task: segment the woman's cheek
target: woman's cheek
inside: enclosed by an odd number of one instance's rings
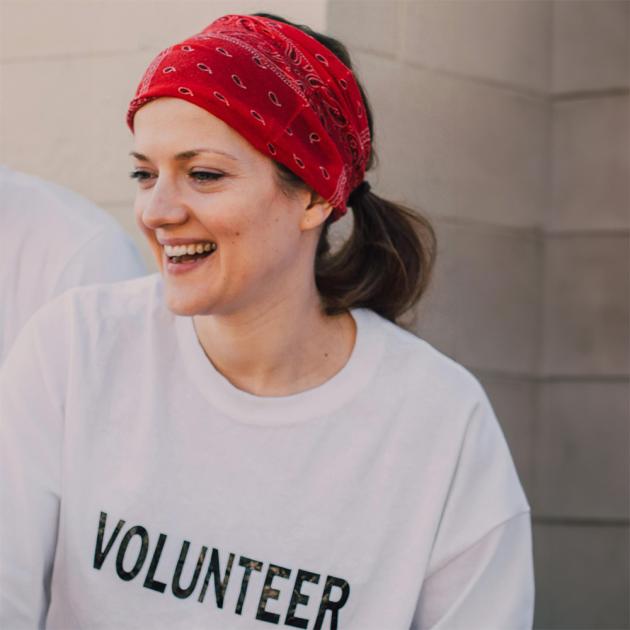
[[[134,206],[134,215],[136,224],[143,234],[148,238],[152,230],[149,230],[142,220],[143,210],[140,200],[136,199]]]

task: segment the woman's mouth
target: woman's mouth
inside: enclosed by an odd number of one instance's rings
[[[170,246],[165,244],[163,248],[169,263],[176,264],[188,263],[208,257],[216,250],[217,244],[213,242],[207,242],[203,243],[199,243]]]

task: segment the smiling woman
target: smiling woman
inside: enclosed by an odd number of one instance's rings
[[[238,310],[240,318],[256,319],[261,312],[274,311],[281,302],[285,311],[307,308],[315,313],[318,298],[312,269],[320,226],[333,207],[322,198],[316,201],[306,189],[299,195],[286,196],[277,184],[274,163],[223,121],[200,107],[179,98],[159,98],[143,106],[135,116],[136,169],[133,174],[140,179],[135,204],[137,221],[152,247],[159,269],[163,272],[165,296],[170,309],[178,314],[199,316],[198,323],[204,322],[201,316],[212,315],[215,319]],[[192,255],[198,243],[211,246],[212,256],[175,261],[167,255],[166,246],[186,247]],[[191,149],[201,138],[214,146],[211,151]]]
[[[155,256],[160,273],[134,281],[72,290],[33,317],[12,351],[0,378],[0,495],[7,520],[0,537],[0,626],[10,628],[259,628],[268,623],[311,629],[402,630],[426,628],[531,629],[534,596],[530,510],[502,432],[482,385],[467,369],[394,323],[426,290],[435,258],[435,236],[428,220],[377,195],[363,177],[374,161],[372,112],[342,43],[271,14],[223,16],[194,36],[161,52],[148,68],[129,107],[127,122],[134,135],[135,216]],[[353,231],[338,251],[330,250],[326,232],[352,208]]]

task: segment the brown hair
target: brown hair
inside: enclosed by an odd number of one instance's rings
[[[407,207],[382,198],[370,191],[360,197],[351,207],[354,221],[351,234],[338,250],[332,252],[328,236],[329,220],[323,227],[317,249],[315,261],[316,284],[327,314],[331,315],[357,307],[368,307],[393,322],[418,301],[428,286],[436,258],[436,235],[428,219]],[[351,70],[352,64],[347,48],[336,39],[269,13],[255,13],[254,15],[280,21],[297,27],[323,44]],[[275,162],[280,183],[290,189],[308,187],[299,177],[281,163]],[[363,85],[357,80],[365,105],[371,136],[374,137],[372,112]],[[365,170],[372,168],[377,159],[373,148]]]

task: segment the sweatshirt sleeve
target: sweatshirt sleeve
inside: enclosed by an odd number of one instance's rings
[[[64,295],[39,310],[20,333],[0,371],[0,511],[2,515],[0,522],[0,627],[15,630],[43,628],[50,597],[50,584],[56,544],[61,487],[61,467],[63,435],[65,360],[67,341],[64,337]]]
[[[533,621],[534,595],[533,560],[530,507],[522,487],[507,443],[489,400],[481,385],[477,383],[477,397],[467,423],[427,568],[411,630],[531,630]]]
[[[411,630],[531,630],[533,623],[535,589],[533,569],[530,511],[515,516],[496,527],[474,544],[425,579]]]

